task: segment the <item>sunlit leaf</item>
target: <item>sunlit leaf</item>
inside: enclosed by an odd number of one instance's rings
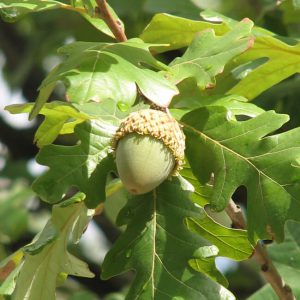
[[[177,84],[187,78],[193,78],[197,81],[197,86],[202,89],[207,88],[212,88],[215,84],[214,76],[215,76],[223,72],[225,64],[234,57],[250,48],[253,42],[251,37],[249,37],[253,24],[250,20],[246,19],[235,26],[232,30],[220,37],[215,36],[214,30],[207,30],[202,32],[194,38],[192,42],[182,57],[176,58],[170,65],[170,70],[167,71],[167,75],[170,81]]]
[[[15,288],[16,282],[17,277],[22,266],[22,259],[24,254],[22,250],[18,250],[2,261],[0,263],[0,295],[11,295],[13,292]]]
[[[14,299],[18,300],[22,300],[26,299],[31,300],[41,299],[46,300],[51,300],[55,299],[55,291],[57,278],[60,273],[64,273],[76,276],[91,277],[95,275],[89,271],[87,264],[70,254],[67,249],[69,237],[72,233],[73,229],[79,223],[84,223],[87,225],[93,213],[93,211],[87,209],[83,202],[84,194],[78,193],[65,203],[54,205],[51,219],[49,220],[44,229],[33,242],[24,248],[25,254],[24,262],[21,268],[18,278],[14,295]]]
[[[39,113],[45,116],[44,120],[36,132],[34,140],[40,148],[46,145],[50,144],[56,139],[59,134],[69,134],[74,132],[74,128],[76,125],[89,119],[92,119],[88,115],[80,112],[74,107],[69,103],[54,101],[55,102],[48,103],[43,106]],[[25,113],[29,113],[32,109],[34,105],[33,103],[27,103],[25,104],[19,104],[11,105],[5,108],[8,111],[13,114]]]
[[[246,187],[248,196],[247,206],[249,239],[254,242],[257,238],[266,239],[274,238],[280,242],[283,238],[283,226],[287,219],[299,220],[299,184],[300,174],[297,160],[300,155],[300,132],[299,128],[280,134],[268,136],[269,134],[281,127],[288,120],[288,116],[276,114],[272,111],[263,113],[252,119],[245,121],[237,121],[231,113],[222,107],[209,107],[198,109],[185,115],[182,120],[187,139],[186,143],[187,149],[186,153],[188,160],[195,175],[203,184],[211,179],[211,174],[214,173],[214,187],[211,202],[212,206],[218,210],[224,209],[235,190],[242,185]]]
[[[65,4],[61,2],[52,0],[46,0],[42,1],[38,0],[1,0],[0,3],[0,16],[7,22],[13,22],[17,20],[24,15],[28,13],[35,12],[43,11],[51,9],[62,8]]]
[[[46,78],[42,84],[43,88],[59,80],[64,82],[68,89],[67,92],[68,97],[71,102],[82,104],[90,101],[101,102],[108,99],[115,102],[121,102],[129,107],[133,105],[137,95],[137,88],[147,98],[156,104],[162,106],[168,106],[173,96],[178,93],[176,86],[172,84],[160,73],[141,67],[144,65],[158,69],[167,69],[167,66],[159,62],[150,54],[149,50],[150,44],[144,44],[140,39],[134,39],[127,42],[115,44],[100,43],[78,42],[64,47],[59,51],[68,58],[62,63]]]
[[[216,35],[222,35],[228,31],[229,31],[229,27],[225,24],[215,24],[207,22],[201,21],[197,21],[183,18],[166,14],[156,14],[153,18],[144,31],[139,37],[148,43],[167,44],[170,46],[166,47],[162,47],[156,46],[154,51],[162,52],[166,51],[185,47],[190,44],[195,35],[199,32],[208,29],[213,29]]]

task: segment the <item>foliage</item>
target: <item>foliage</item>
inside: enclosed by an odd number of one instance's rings
[[[299,214],[300,144],[299,128],[284,131],[281,127],[289,120],[288,116],[263,109],[249,102],[274,85],[299,72],[299,42],[294,39],[279,38],[275,33],[256,26],[247,18],[239,22],[212,11],[202,11],[202,20],[185,19],[182,15],[194,18],[202,6],[194,1],[186,1],[180,17],[164,13],[157,14],[137,37],[119,43],[108,41],[76,41],[63,46],[57,51],[62,58],[42,82],[35,102],[11,105],[5,109],[13,114],[28,113],[31,119],[39,114],[44,118],[36,130],[34,141],[40,149],[35,161],[49,169],[33,181],[32,189],[41,200],[53,206],[51,218],[31,243],[12,254],[0,263],[0,294],[13,295],[14,299],[55,299],[56,287],[62,284],[69,275],[93,277],[86,264],[68,252],[68,243],[76,244],[94,215],[101,212],[104,206],[110,219],[122,232],[107,254],[102,265],[101,278],[105,280],[128,271],[134,271],[134,278],[126,294],[126,299],[236,299],[228,287],[227,278],[217,269],[215,260],[219,256],[238,261],[247,260],[253,253],[255,245],[259,240],[268,239],[284,243],[270,246],[269,252],[286,281],[299,293],[293,277],[299,276],[298,229]],[[124,191],[117,175],[112,146],[112,139],[121,121],[131,113],[151,105],[166,107],[182,126],[186,137],[186,163],[177,178],[170,178],[156,189],[144,195],[134,196]],[[30,13],[58,9],[78,12],[95,30],[114,37],[94,0],[63,1],[0,1],[0,13],[4,20],[13,22]],[[247,188],[247,230],[228,228],[206,213],[205,205],[216,211],[223,211],[237,189],[243,186]],[[23,233],[11,229],[10,224],[25,228],[28,216],[19,202],[33,193],[26,188],[20,197],[10,193],[0,204],[0,216],[5,219],[15,204],[18,208],[0,228],[0,235],[16,239]],[[251,299],[260,299],[272,294],[271,288],[267,286],[253,295]],[[159,4],[145,0],[145,9],[151,12]],[[61,82],[64,88],[64,95],[52,101]],[[73,143],[61,145],[60,139],[71,135]],[[80,293],[72,297],[93,299],[95,295]],[[172,4],[163,1],[162,8],[175,12]],[[120,28],[125,27],[115,12],[109,7]],[[126,11],[124,4],[111,1],[122,12]],[[111,203],[115,200],[124,207],[115,208]],[[294,259],[292,265],[287,256],[288,252]],[[290,276],[287,271],[290,267],[294,273]],[[298,1],[292,1],[295,7],[299,6]]]
[[[300,242],[299,238],[300,228],[299,223],[292,221],[287,221],[285,228],[285,241],[281,244],[274,244],[269,247],[269,251],[270,255],[278,270],[281,274],[283,278],[289,285],[293,290],[295,296],[297,299],[300,295],[300,292],[298,283],[299,273],[300,272],[299,265],[299,248]],[[270,299],[277,299],[276,295],[269,285],[266,285],[255,294],[249,298],[249,300]],[[289,255],[285,254],[289,253]]]

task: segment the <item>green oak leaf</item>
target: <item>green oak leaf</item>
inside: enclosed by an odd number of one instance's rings
[[[82,0],[79,2],[81,2],[83,7],[85,7],[87,11],[90,16],[94,16],[95,14],[95,7],[97,6],[96,1],[90,0]],[[76,4],[80,1],[78,1],[74,0],[75,4]]]
[[[75,0],[74,7],[78,9],[78,8],[83,10],[78,10],[79,13],[94,27],[100,31],[113,38],[115,38],[114,35],[106,24],[104,20],[98,15],[95,14],[95,9],[97,6],[97,4],[95,0]],[[124,30],[124,25],[123,23],[117,15],[110,5],[107,4],[109,10],[114,18]]]
[[[288,221],[285,226],[285,239],[283,243],[279,244],[273,244],[268,247],[268,252],[272,261],[285,282],[290,286],[296,299],[300,299],[300,285],[299,287],[300,269],[300,223],[293,221]],[[266,299],[273,300],[277,300],[278,298],[274,291],[268,283],[265,286],[248,298],[248,300],[262,300]]]
[[[153,45],[144,43],[138,39],[133,39],[123,43],[111,44],[107,43],[77,42],[66,46],[60,49],[60,53],[64,54],[68,58],[52,71],[41,85],[41,90],[58,81],[63,81],[67,88],[67,96],[71,102],[81,104],[91,101],[100,102],[107,100],[118,102],[122,101],[128,107],[132,106],[135,101],[138,89],[147,98],[156,104],[162,106],[168,106],[173,96],[178,93],[176,86],[170,83],[161,73],[145,68],[144,65],[161,70],[169,67],[157,61],[151,54],[149,48]],[[45,103],[46,97],[40,99],[41,103]]]
[[[62,2],[51,0],[20,0],[16,1],[10,0],[0,0],[0,15],[4,21],[9,22],[15,22],[28,13],[39,12],[54,9],[64,9],[77,12],[83,16],[89,23],[97,29],[105,34],[110,36],[114,38],[114,35],[106,24],[105,21],[98,16],[96,16],[94,12],[97,5],[95,0],[77,0],[73,1],[72,6]],[[114,18],[118,21],[120,25],[124,28],[124,24],[122,22],[118,17],[112,8],[108,4],[108,7]]]
[[[248,99],[238,95],[216,95],[204,97],[201,97],[201,92],[195,85],[191,86],[187,80],[183,82],[179,88],[181,94],[173,98],[171,107],[170,111],[174,114],[177,120],[180,115],[180,118],[189,111],[193,110],[197,108],[208,106],[224,106],[229,110],[235,115],[254,117],[264,112],[264,110],[252,103],[248,103]]]
[[[185,219],[185,223],[187,227],[190,231],[198,234],[202,237],[210,241],[214,245],[218,247],[218,255],[220,256],[227,257],[239,261],[244,260],[250,257],[253,252],[253,248],[248,240],[247,233],[245,230],[240,230],[228,228],[220,225],[216,231],[215,221],[207,216],[203,218],[197,218],[189,217]]]
[[[126,110],[121,111],[118,107],[121,102],[117,104],[108,100],[100,103],[86,103],[82,105],[74,103],[72,104],[67,102],[57,101],[53,101],[44,105],[38,113],[45,116],[44,120],[40,125],[35,134],[34,140],[40,148],[51,143],[56,139],[58,135],[69,134],[74,133],[75,126],[85,121],[95,119],[117,126],[119,125],[121,119],[125,118],[130,111],[141,109],[142,105],[137,105],[130,109],[126,107]],[[35,103],[27,103],[25,104],[14,104],[4,108],[8,111],[12,114],[29,113],[35,105]]]
[[[218,77],[216,89],[211,90],[210,94],[220,93],[218,94],[227,93],[243,96],[249,100],[253,99],[269,88],[294,74],[299,73],[300,68],[299,65],[300,43],[290,45],[276,38],[275,34],[269,31],[259,27],[254,27],[252,33],[255,37],[254,46],[244,53],[238,56],[227,65],[224,73]],[[141,37],[145,42],[153,43],[154,42],[169,44],[171,49],[176,49],[189,46],[195,37],[195,33],[204,29],[204,27],[214,29],[217,35],[223,35],[237,25],[236,21],[215,12],[209,11],[205,11],[200,14],[206,21],[219,20],[222,24],[217,24],[201,21],[197,21],[175,17],[163,14],[156,15],[142,34]],[[158,29],[164,26],[162,37],[158,33]],[[169,50],[166,47],[160,51]],[[182,31],[186,32],[183,35]]]
[[[212,185],[210,184],[204,184],[202,185],[193,174],[191,168],[187,165],[187,161],[181,171],[180,169],[180,174],[184,180],[186,180],[189,184],[193,185],[191,186],[193,187],[188,189],[194,192],[190,195],[191,202],[192,201],[203,207],[207,204],[209,204],[212,192]]]
[[[166,74],[170,81],[176,84],[188,78],[195,78],[197,85],[201,89],[214,87],[215,83],[214,76],[215,76],[223,72],[225,64],[238,55],[250,48],[253,43],[253,39],[248,35],[250,35],[253,24],[249,19],[245,19],[232,28],[233,29],[220,37],[217,37],[212,29],[205,30],[195,36],[192,42],[182,57],[177,58],[171,62],[170,67]]]
[[[4,21],[9,22],[15,22],[24,15],[28,13],[35,12],[43,11],[53,9],[62,8],[67,5],[61,2],[52,0],[46,0],[42,1],[38,0],[0,0],[0,15]]]
[[[94,274],[89,271],[87,264],[69,253],[67,249],[68,241],[74,230],[78,225],[82,229],[87,225],[93,214],[93,210],[88,210],[83,201],[86,196],[82,193],[78,193],[71,198],[67,200],[67,204],[61,203],[53,207],[52,216],[41,233],[36,238],[32,243],[24,247],[25,257],[18,277],[15,291],[13,296],[15,300],[22,300],[26,299],[31,300],[41,299],[46,300],[51,300],[55,299],[55,291],[57,279],[60,274],[68,274],[76,276],[89,277],[94,277]],[[86,224],[83,228],[82,224]],[[84,232],[81,229],[81,234]]]
[[[277,114],[273,111],[264,112],[252,119],[244,121],[237,121],[231,112],[223,107],[216,107],[212,106],[195,110],[185,115],[182,119],[186,136],[186,155],[195,176],[203,183],[208,182],[214,173],[214,186],[211,201],[213,208],[220,211],[225,208],[234,191],[240,186],[246,186],[248,194],[247,208],[248,220],[248,231],[250,240],[254,242],[258,239],[268,239],[273,238],[282,242],[284,222],[288,219],[300,220],[298,212],[300,208],[299,199],[299,184],[300,174],[297,160],[300,155],[300,129],[298,128],[281,134],[269,135],[288,121],[288,116]]]
[[[53,102],[45,104],[42,108],[39,113],[45,116],[44,120],[39,127],[35,134],[34,140],[40,148],[46,145],[50,144],[56,139],[59,134],[68,134],[73,133],[76,125],[85,121],[92,118],[86,114],[79,111],[71,104],[69,103],[57,101],[53,101]],[[28,103],[24,104],[16,104],[8,106],[5,109],[13,114],[28,113],[33,109],[34,103]]]
[[[156,14],[140,36],[141,39],[148,43],[165,44],[169,47],[163,47],[155,46],[154,49],[158,52],[162,52],[185,47],[189,45],[196,34],[201,31],[208,29],[213,29],[216,35],[222,35],[228,31],[229,31],[229,27],[224,23],[220,24],[216,24],[208,22],[202,21],[197,21],[184,18],[167,14]]]
[[[111,146],[111,140],[117,127],[102,121],[92,120],[92,121],[79,124],[75,129],[75,134],[79,137],[80,143],[73,146],[47,145],[41,149],[36,159],[39,164],[49,166],[49,170],[34,181],[32,188],[45,202],[54,203],[60,200],[63,196],[72,186],[76,187],[87,195],[86,203],[90,207],[95,207],[105,199],[105,192],[106,176],[114,167],[113,158],[109,154]]]
[[[217,88],[215,92],[220,93],[224,93],[237,94],[243,96],[249,100],[253,99],[266,90],[285,79],[295,74],[299,73],[300,67],[299,61],[300,49],[300,44],[297,40],[290,39],[293,45],[288,44],[276,37],[276,34],[259,27],[254,27],[252,33],[255,37],[255,42],[253,48],[237,57],[227,65],[227,69],[218,79]],[[217,18],[231,27],[235,26],[236,21],[215,12],[204,12],[200,15],[206,19]]]
[[[232,294],[213,280],[226,284],[225,279],[215,266],[214,259],[219,252],[215,246],[216,251],[204,254],[200,257],[200,252],[211,246],[210,242],[199,235],[191,233],[184,224],[184,219],[193,217],[207,223],[205,231],[210,227],[216,235],[224,231],[224,227],[216,223],[206,215],[205,211],[191,202],[189,198],[190,192],[182,189],[186,186],[177,179],[165,182],[157,189],[147,194],[130,198],[127,204],[121,211],[117,219],[117,225],[128,225],[107,255],[102,266],[102,278],[106,279],[129,270],[136,270],[136,276],[127,295],[127,299],[162,299],[166,298],[191,299],[235,299]],[[188,266],[188,261],[193,258],[197,261],[202,268],[196,269],[203,272],[196,272]],[[251,246],[248,242],[247,255],[241,254],[245,249],[241,250],[240,254],[245,259],[252,253]],[[244,241],[246,236],[244,231],[239,231]],[[237,247],[239,238],[232,243]],[[211,239],[211,235],[207,233],[205,237]],[[222,241],[218,241],[219,245],[225,246]]]
[[[232,67],[245,64],[250,61],[256,61],[262,58],[266,58],[268,59],[251,71],[227,92],[229,93],[242,95],[250,100],[253,99],[264,91],[285,79],[300,72],[300,65],[299,61],[300,55],[300,41],[295,45],[289,45],[272,36],[257,36],[254,47],[248,52],[243,54],[239,57],[237,59]]]
[[[15,288],[16,282],[17,277],[22,266],[22,259],[24,255],[23,251],[22,250],[18,250],[0,262],[0,295],[11,295],[13,292]]]

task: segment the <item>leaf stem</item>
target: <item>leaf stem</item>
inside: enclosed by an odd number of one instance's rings
[[[292,290],[284,281],[278,272],[267,252],[265,247],[262,243],[257,243],[254,250],[253,257],[260,266],[261,268],[261,273],[264,279],[270,284],[277,295],[281,300],[297,300],[293,294]],[[240,207],[231,199],[225,210],[229,217],[231,218],[234,228],[246,229],[246,222],[242,211]]]
[[[75,11],[79,13],[86,13],[86,9],[78,7],[74,7],[70,5],[66,4],[62,4],[61,7],[61,8],[66,9],[71,11]]]
[[[116,40],[119,42],[123,42],[128,40],[124,32],[123,28],[121,24],[118,20],[115,20],[110,11],[107,3],[106,0],[96,0],[97,6],[98,4],[97,10],[101,17],[105,22],[114,35]]]

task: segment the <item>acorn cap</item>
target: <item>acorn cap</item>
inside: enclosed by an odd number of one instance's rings
[[[159,140],[170,150],[174,157],[175,161],[175,166],[172,175],[176,175],[179,170],[184,162],[185,137],[181,128],[179,124],[172,116],[165,112],[157,110],[151,109],[146,109],[131,113],[121,124],[114,137],[113,142],[113,149],[116,149],[119,141],[121,139],[130,133],[136,133],[140,135],[148,135],[153,137]]]

